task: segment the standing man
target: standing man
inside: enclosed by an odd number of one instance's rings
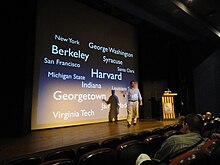
[[[108,100],[103,99],[103,100],[106,104],[110,104],[109,117],[108,115],[109,121],[110,122],[112,122],[114,118],[115,123],[116,122],[118,121],[119,107],[119,100],[117,96],[116,94],[115,96],[115,90],[111,90],[111,95],[108,99]]]
[[[137,121],[138,115],[139,105],[142,106],[142,97],[139,90],[137,86],[139,84],[135,81],[134,80],[130,81],[130,87],[132,87],[128,89],[126,93],[125,93],[122,95],[128,99],[127,106],[127,127],[130,127],[132,123],[132,119],[133,119],[133,123],[135,126]]]

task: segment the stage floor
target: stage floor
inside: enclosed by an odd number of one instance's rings
[[[119,137],[124,135],[128,133],[137,133],[144,130],[151,130],[155,128],[162,127],[166,125],[174,124],[178,121],[174,120],[165,120],[143,119],[139,119],[136,125],[128,128],[126,120],[122,120],[117,123],[110,123],[108,122],[92,124],[83,125],[68,127],[43,130],[36,130],[31,132],[31,134],[23,137],[19,137],[1,138],[0,145],[0,163],[5,160],[20,157],[37,153],[47,152],[54,149],[76,145],[88,142],[96,141],[100,142],[105,139],[113,137]]]

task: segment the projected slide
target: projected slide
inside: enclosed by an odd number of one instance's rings
[[[112,89],[116,90],[116,94],[119,98],[120,105],[119,114],[119,120],[125,119],[127,114],[126,107],[127,100],[122,96],[122,91],[126,91],[129,86],[129,82],[134,79],[138,80],[137,53],[137,32],[135,27],[127,23],[84,5],[70,0],[39,0],[38,3],[36,23],[36,37],[34,79],[34,83],[32,109],[32,130],[95,123],[108,121],[109,106],[101,99],[107,99],[111,94]]]

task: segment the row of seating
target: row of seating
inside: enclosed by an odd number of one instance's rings
[[[63,165],[65,163],[63,161],[67,161],[71,160],[71,164],[84,165],[103,165],[101,164],[110,165],[134,165],[137,158],[139,154],[144,153],[148,153],[150,150],[149,154],[153,152],[142,142],[137,140],[130,140],[128,141],[118,145],[115,149],[98,146],[98,143],[89,143],[86,145],[81,146],[77,151],[81,151],[76,154],[75,154],[74,150],[70,149],[61,150],[54,152],[49,153],[44,159],[40,161],[40,157],[34,157],[27,159],[26,158],[26,162],[23,160],[7,163],[4,165],[22,165],[26,164],[39,165],[50,165],[54,163],[59,164],[58,161],[62,161]]]
[[[204,122],[204,129],[202,133],[203,138],[204,137],[211,138],[212,134],[215,133],[220,133],[220,120],[218,119],[214,120],[216,119]]]
[[[25,165],[29,164],[34,165],[61,165],[101,165],[105,164],[106,165],[135,165],[136,158],[142,153],[147,153],[146,149],[142,142],[137,140],[131,140],[119,145],[116,149],[108,148],[103,148],[93,149],[90,151],[88,151],[81,156],[78,162],[76,162],[68,156],[74,156],[68,154],[73,153],[69,150],[63,150],[62,154],[58,155],[55,157],[51,157],[47,161],[43,161],[37,156],[30,158],[25,161],[18,163],[18,161],[16,165]],[[167,163],[154,161],[155,160],[149,161],[145,161],[140,165],[162,164],[175,165],[179,164],[180,165],[204,165],[208,164],[212,165],[220,161],[220,139],[210,139],[200,147],[200,150],[191,150],[184,153],[174,158]]]
[[[158,162],[158,161],[153,159],[142,162],[141,165],[208,165],[208,164],[212,165],[219,164],[220,160],[220,139],[210,139],[200,146],[201,147],[196,150],[194,149],[192,149],[181,154],[171,159],[167,162]]]
[[[126,142],[131,141],[140,143],[139,146],[141,146],[138,151],[141,151],[148,154],[151,158],[158,149],[159,149],[160,145],[166,138],[174,134],[178,134],[182,133],[179,131],[183,126],[179,124],[175,124],[173,125],[167,125],[161,128],[156,128],[152,130],[147,130],[141,131],[137,133],[130,133],[123,135],[119,138],[120,137],[115,137],[104,140],[100,142],[95,142],[93,143],[89,142],[78,147],[76,150],[72,148],[57,149],[56,151],[50,152],[42,158],[41,156],[26,157],[7,161],[6,160],[5,165],[19,165],[19,162],[32,162],[27,164],[33,164],[33,165],[37,164],[48,163],[56,163],[53,161],[61,161],[63,165],[63,163],[79,163],[81,159],[81,162],[87,160],[80,158],[86,153],[91,154],[90,151],[96,150],[101,153],[106,153],[112,154],[117,156],[117,161],[121,162],[119,158],[120,148],[123,149],[125,144],[128,145]],[[220,124],[219,120],[211,120],[204,123],[203,137],[207,137],[210,138],[210,135],[214,132],[218,132],[220,128]],[[144,152],[142,149],[144,145]],[[136,154],[132,154],[133,156]]]
[[[96,156],[102,163],[102,157],[112,157],[108,162],[116,161],[117,163],[122,164],[128,160],[128,164],[135,161],[137,155],[141,153],[147,153],[152,156],[160,146],[165,139],[173,134],[178,134],[181,127],[178,125],[169,125],[161,128],[157,128],[152,130],[147,130],[141,131],[137,133],[130,133],[123,135],[120,137],[116,137],[105,139],[100,142],[91,142],[85,143],[81,145],[74,149],[71,147],[67,147],[53,151],[49,152],[44,157],[36,155],[32,157],[26,157],[18,159],[10,160],[5,162],[4,165],[22,165],[26,162],[26,164],[30,164],[34,165],[41,164],[45,165],[48,163],[54,163],[59,160],[62,164],[67,163],[84,165],[88,161],[87,157],[94,157],[89,159],[97,159]],[[93,156],[89,155],[92,154]]]

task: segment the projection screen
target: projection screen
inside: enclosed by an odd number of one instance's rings
[[[119,120],[125,119],[127,113],[126,106],[127,100],[123,96],[122,92],[127,90],[130,81],[134,79],[138,80],[138,46],[137,31],[136,27],[130,24],[73,0],[38,0],[36,23],[36,38],[35,55],[34,78],[32,104],[32,130],[50,128],[78,125],[102,122],[108,121],[109,106],[101,99],[107,99],[111,94],[112,89],[116,90],[116,94],[119,98],[120,103],[119,116]]]

